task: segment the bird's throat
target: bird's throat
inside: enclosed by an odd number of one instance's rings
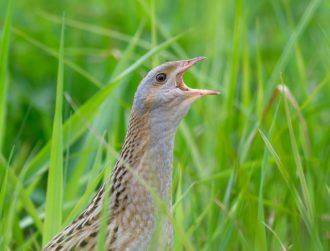
[[[145,177],[153,177],[157,180],[155,182],[157,187],[151,187],[155,189],[160,197],[170,206],[171,200],[172,167],[173,153],[173,148],[175,129],[164,127],[164,124],[158,124],[157,121],[152,121],[147,115],[143,116],[133,113],[132,113],[127,133],[120,157],[125,163],[129,164],[129,168],[138,173],[143,175],[144,171],[152,174]],[[153,182],[150,183],[152,186]]]

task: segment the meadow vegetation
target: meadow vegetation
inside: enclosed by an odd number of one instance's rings
[[[175,250],[329,250],[330,244],[330,86],[330,46],[330,1],[314,0],[227,1],[223,0],[196,1],[186,0],[86,1],[2,0],[0,6],[0,250],[38,250],[57,232],[70,222],[84,209],[113,167],[124,139],[134,93],[139,82],[150,68],[166,61],[190,58],[203,55],[208,58],[185,74],[185,82],[191,87],[221,90],[221,96],[204,98],[195,103],[178,130],[175,142],[173,170],[173,215],[169,215],[175,227]]]

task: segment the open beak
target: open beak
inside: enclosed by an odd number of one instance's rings
[[[217,95],[221,93],[218,91],[209,90],[201,89],[196,89],[190,88],[184,83],[183,78],[183,73],[188,69],[198,62],[203,60],[206,58],[204,57],[196,57],[196,58],[180,61],[179,69],[176,78],[176,87],[180,89],[190,96],[196,96],[213,95]]]

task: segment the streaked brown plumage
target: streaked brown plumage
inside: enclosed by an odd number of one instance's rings
[[[188,110],[192,102],[201,96],[218,93],[213,91],[190,89],[183,83],[182,76],[183,72],[202,58],[170,62],[157,67],[148,73],[140,85],[135,95],[128,131],[118,160],[108,182],[102,186],[87,209],[75,220],[61,232],[51,240],[44,250],[70,250],[75,249],[92,250],[96,247],[102,212],[102,204],[105,194],[110,194],[109,211],[106,246],[108,250],[146,250],[154,234],[157,217],[159,210],[150,191],[150,187],[166,204],[168,209],[171,210],[171,168],[174,136],[176,128]],[[166,218],[161,225],[163,236],[157,240],[158,250],[170,249],[172,244],[172,226]],[[108,187],[109,191],[105,192]]]

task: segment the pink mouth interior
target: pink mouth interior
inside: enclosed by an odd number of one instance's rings
[[[198,57],[193,59],[184,61],[183,66],[182,64],[181,68],[177,74],[176,80],[177,84],[177,87],[183,91],[188,91],[191,89],[184,83],[183,78],[183,73],[188,69],[198,62],[203,60],[206,58],[204,57]]]

